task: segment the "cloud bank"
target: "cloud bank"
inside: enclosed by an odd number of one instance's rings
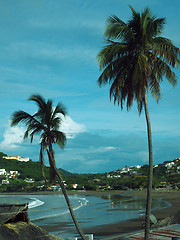
[[[10,149],[18,148],[23,147],[20,145],[23,145],[24,139],[23,139],[26,128],[23,126],[16,126],[10,127],[10,121],[9,124],[6,128],[6,129],[3,135],[3,139],[1,143],[0,144],[0,148],[5,151],[5,150]],[[85,132],[87,131],[85,126],[84,124],[80,124],[72,120],[73,119],[69,116],[65,116],[67,117],[62,116],[62,123],[60,128],[60,132],[61,131],[65,133],[67,138],[75,138],[76,135],[80,133]],[[38,142],[38,138],[35,138],[34,140],[34,144],[37,144]]]

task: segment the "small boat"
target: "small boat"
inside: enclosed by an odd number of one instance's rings
[[[27,214],[28,208],[28,203],[24,203],[26,204],[0,204],[0,224],[10,223],[15,222],[21,221],[25,222],[29,222],[28,213]]]

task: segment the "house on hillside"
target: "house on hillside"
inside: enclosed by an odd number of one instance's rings
[[[168,168],[166,169],[170,169],[176,164],[173,162],[168,162],[170,163],[166,163],[165,166],[166,167]]]
[[[10,171],[10,175],[9,178],[14,178],[18,175],[19,175],[18,171],[14,170],[16,171]]]
[[[77,189],[78,185],[79,184],[72,184],[73,189]]]
[[[61,191],[61,186],[60,188],[59,184],[56,184],[51,186],[53,192],[54,191]]]
[[[30,159],[27,157],[19,157],[21,158],[17,161],[25,162],[28,162]]]
[[[18,161],[24,162],[28,162],[29,160],[30,159],[26,157],[22,157],[15,155],[17,156],[8,156],[10,157],[6,156],[8,157],[4,156],[2,157],[5,159],[11,160],[9,159],[14,159]]]
[[[125,167],[125,168],[120,169],[120,173],[127,173],[131,170],[130,169],[129,167]]]
[[[0,175],[5,175],[6,174],[6,170],[4,169],[0,169]]]
[[[2,182],[2,184],[9,184],[9,180],[5,179],[3,179]]]
[[[10,171],[10,175],[18,175],[18,171]]]

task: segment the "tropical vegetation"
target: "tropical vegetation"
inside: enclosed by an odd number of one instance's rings
[[[160,99],[161,93],[160,83],[165,79],[174,87],[177,82],[176,76],[172,69],[178,67],[180,60],[180,52],[178,48],[174,46],[170,40],[161,36],[165,22],[165,18],[156,18],[147,7],[143,12],[136,12],[130,5],[132,16],[126,23],[114,15],[108,18],[104,36],[107,41],[107,45],[99,52],[98,56],[99,66],[102,73],[98,80],[99,85],[102,86],[108,84],[110,85],[110,99],[114,99],[114,103],[120,104],[122,110],[125,104],[129,111],[134,101],[136,101],[139,115],[144,107],[147,125],[149,156],[149,170],[147,196],[145,227],[145,239],[149,240],[150,218],[151,203],[152,201],[151,195],[153,176],[153,153],[152,148],[151,125],[149,116],[147,96],[150,92],[157,102]]]
[[[148,165],[144,165],[138,168],[136,166],[132,167],[127,167],[118,169],[110,172],[102,173],[98,173],[80,174],[68,172],[63,169],[59,169],[60,172],[66,185],[66,189],[71,191],[86,190],[100,191],[109,190],[142,190],[147,188],[148,173],[149,167]],[[0,192],[29,192],[50,191],[61,190],[58,188],[53,190],[53,187],[58,185],[57,179],[53,185],[49,183],[49,166],[44,166],[44,170],[47,180],[47,185],[44,184],[43,178],[39,162],[36,162],[31,160],[27,162],[20,162],[14,159],[7,160],[2,157],[7,155],[0,152],[0,169],[6,169],[6,174],[0,176]],[[180,188],[180,159],[175,159],[172,161],[166,161],[153,167],[153,189],[161,190],[162,189],[174,190]],[[19,172],[12,179],[9,172],[13,170]],[[2,183],[3,180],[8,180],[10,183]]]

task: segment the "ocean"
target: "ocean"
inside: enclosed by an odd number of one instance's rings
[[[109,194],[107,195],[78,195],[74,194],[69,196],[70,200],[79,223],[82,228],[111,224],[136,218],[140,216],[145,214],[145,208],[146,200],[130,196],[128,194],[118,195]],[[70,239],[74,238],[78,236],[75,227],[73,223],[66,203],[62,194],[53,195],[0,195],[0,203],[29,203],[28,212],[29,217],[32,222],[37,225],[41,227],[45,227],[51,233],[64,239]],[[159,198],[153,200],[152,209],[159,209],[168,207],[169,203],[166,202]]]

